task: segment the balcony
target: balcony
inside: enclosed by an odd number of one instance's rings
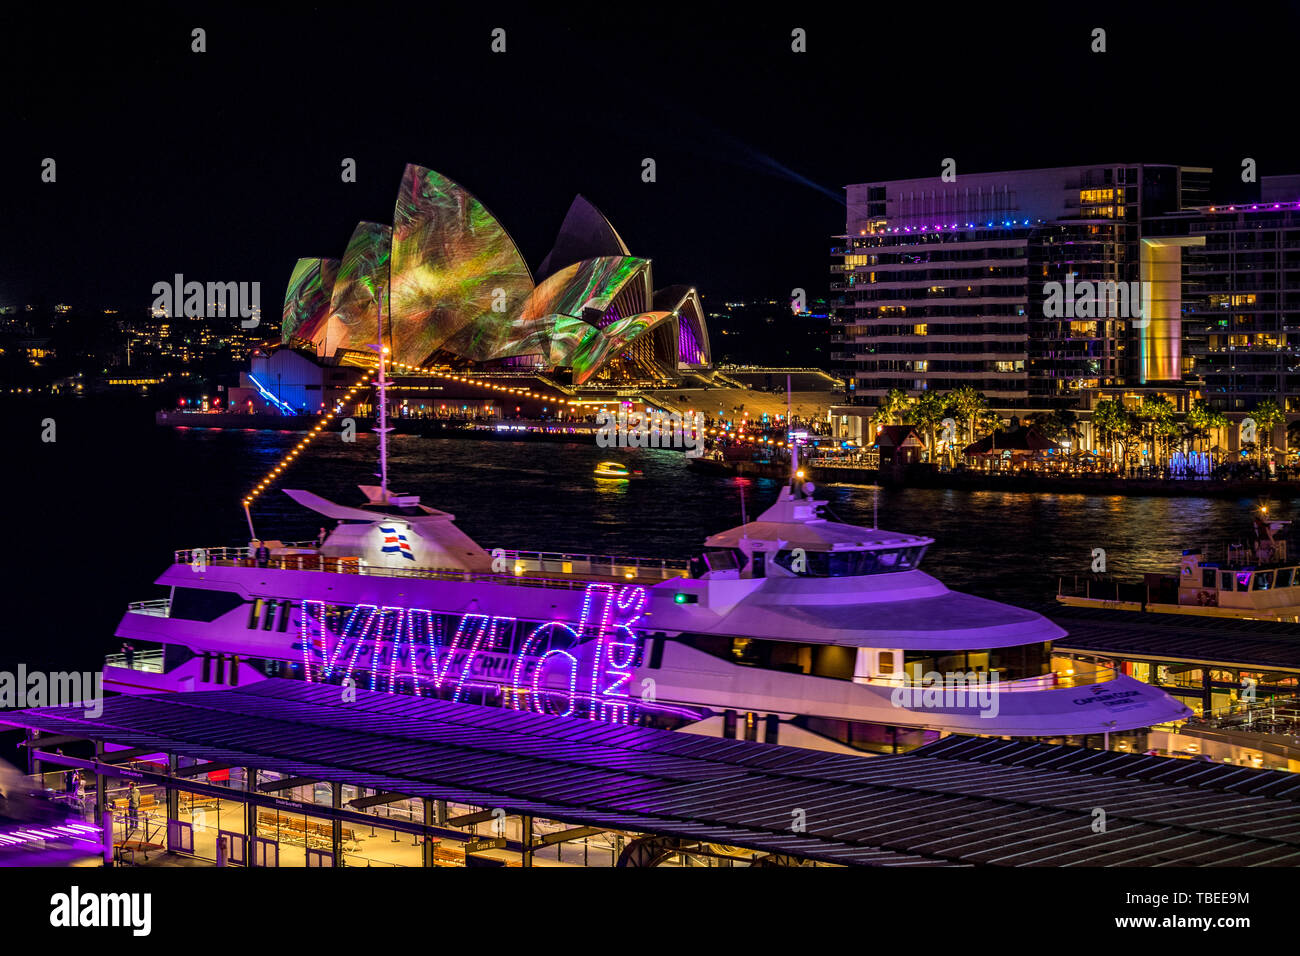
[[[170,598],[139,601],[128,604],[128,613],[165,618],[170,617]]]

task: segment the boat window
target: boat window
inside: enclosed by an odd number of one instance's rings
[[[1277,576],[1275,586],[1280,588],[1293,586],[1294,580],[1295,568],[1285,568],[1277,571]]]
[[[844,551],[829,552],[823,551],[802,551],[800,562],[796,562],[793,548],[778,551],[774,557],[775,563],[800,576],[815,577],[837,577],[858,576],[907,570],[918,567],[925,550],[924,546],[895,549]]]
[[[1254,590],[1260,591],[1270,589],[1273,585],[1274,572],[1270,571],[1264,571],[1254,573]]]
[[[170,617],[188,620],[209,622],[242,605],[245,601],[239,594],[227,591],[208,589],[178,587],[174,589],[170,610]]]
[[[1220,573],[1220,590],[1227,591],[1231,591],[1234,589],[1233,584],[1233,573],[1224,571]]]
[[[985,650],[929,650],[905,651],[904,656],[904,669],[907,679],[914,681],[930,673],[949,674],[987,671],[996,673],[1001,682],[1045,675],[1051,671],[1051,643],[1046,642]]]
[[[741,563],[741,554],[735,549],[719,549],[705,552],[704,557],[711,571],[738,570]]]
[[[853,679],[854,664],[856,660],[856,649],[834,645],[820,645],[812,648],[812,660],[811,673],[817,676],[848,680]]]
[[[1236,590],[1241,591],[1246,591],[1250,590],[1251,571],[1244,571],[1236,573],[1237,581],[1237,585]]]
[[[1216,584],[1216,571],[1212,569],[1202,569],[1202,587],[1207,588],[1215,588]]]

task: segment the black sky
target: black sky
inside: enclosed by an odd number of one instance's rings
[[[310,7],[279,13],[228,5],[134,16],[123,9],[89,15],[48,8],[0,30],[5,106],[0,122],[0,305],[34,301],[145,309],[153,284],[178,272],[202,281],[261,281],[269,311],[275,310],[296,257],[340,254],[355,222],[390,220],[402,166],[409,161],[439,169],[474,192],[508,228],[533,268],[544,256],[573,194],[582,192],[606,212],[634,252],[654,259],[656,284],[694,282],[707,297],[827,288],[830,236],[843,229],[842,186],[853,181],[937,174],[942,157],[955,157],[959,172],[1092,162],[1180,162],[1214,166],[1231,189],[1244,156],[1256,158],[1261,174],[1300,172],[1293,145],[1297,8],[1275,4],[957,5],[860,3],[728,16],[610,4],[606,12],[515,9],[487,1],[450,10],[441,5]],[[1107,29],[1108,53],[1089,52],[1091,29]],[[359,183],[340,182],[342,158],[357,159]],[[808,53],[790,52],[792,28],[808,30]],[[490,31],[507,29],[507,54],[490,53]],[[191,28],[207,29],[207,53],[191,53]],[[40,163],[56,158],[58,183],[40,183]],[[645,156],[658,162],[657,183],[639,178]]]

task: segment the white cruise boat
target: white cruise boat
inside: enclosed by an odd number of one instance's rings
[[[133,694],[224,688],[276,676],[376,689],[839,751],[886,751],[910,748],[949,732],[999,736],[1054,737],[1121,732],[1184,719],[1189,710],[1159,689],[1108,669],[1053,671],[1051,643],[1065,632],[1037,613],[951,590],[919,568],[932,539],[839,523],[827,517],[811,486],[793,483],[759,519],[706,538],[701,557],[689,563],[482,548],[454,525],[453,516],[378,487],[362,486],[367,502],[352,508],[297,489],[285,493],[337,524],[321,541],[182,550],[157,580],[170,596],[131,605],[116,632],[132,652],[110,656],[103,671],[107,690]]]

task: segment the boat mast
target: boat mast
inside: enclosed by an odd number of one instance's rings
[[[790,450],[791,467],[790,472],[790,486],[793,493],[799,489],[798,474],[798,462],[797,441],[794,437],[791,414],[791,376],[787,373],[787,415],[786,419],[787,431],[787,443]]]
[[[380,458],[381,502],[387,504],[389,500],[387,477],[387,435],[390,430],[386,423],[386,388],[388,383],[386,376],[386,358],[390,348],[384,344],[383,321],[383,298],[389,286],[385,285],[380,291],[377,301],[378,313],[378,336],[377,347],[379,364],[377,385],[379,406],[378,413],[378,425]],[[389,265],[389,279],[391,283],[391,259]]]

